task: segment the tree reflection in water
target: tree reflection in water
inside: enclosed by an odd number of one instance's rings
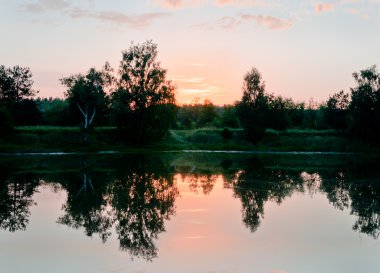
[[[349,208],[351,209],[351,214],[356,216],[357,218],[353,226],[353,230],[366,234],[376,239],[380,234],[380,184],[378,179],[376,179],[376,168],[372,168],[372,172],[368,171],[368,167],[374,166],[362,166],[352,170],[351,166],[344,169],[333,170],[329,169],[321,169],[317,172],[311,172],[301,171],[270,166],[263,166],[258,158],[254,158],[243,164],[243,168],[236,172],[236,176],[232,183],[235,195],[242,201],[242,213],[243,221],[248,228],[253,232],[257,230],[264,215],[264,206],[266,202],[273,201],[279,204],[288,196],[290,196],[295,192],[306,192],[311,196],[319,192],[324,193],[335,208],[342,210]],[[358,179],[359,170],[369,175],[364,179]]]
[[[96,175],[87,169],[87,164],[85,159],[83,165],[82,176],[80,177],[75,173],[70,175],[60,182],[62,183],[68,194],[66,203],[62,207],[65,213],[65,214],[58,219],[57,222],[68,226],[77,229],[83,228],[87,236],[91,236],[98,233],[103,242],[106,242],[107,238],[111,235],[112,221],[110,214],[107,210],[107,203],[104,197],[106,189],[106,184],[103,180],[108,179],[101,173],[96,173]],[[96,177],[94,187],[92,180],[92,176]]]
[[[169,220],[171,215],[175,214],[175,200],[179,193],[177,188],[173,181],[173,175],[166,169],[164,165],[156,161],[153,167],[143,157],[138,160],[134,159],[133,162],[129,162],[125,169],[120,172],[115,180],[109,184],[107,191],[107,198],[108,202],[112,207],[113,220],[116,225],[116,230],[120,243],[120,248],[129,252],[134,256],[142,257],[149,260],[157,256],[157,249],[153,241],[160,233],[165,231],[164,220]]]
[[[233,189],[236,197],[240,199],[242,203],[242,211],[243,221],[248,228],[253,232],[257,230],[264,215],[264,206],[267,201],[273,201],[279,204],[288,196],[289,196],[296,190],[302,191],[302,184],[295,174],[289,171],[287,172],[280,169],[276,169],[266,168],[262,165],[260,160],[253,158],[247,162],[247,165],[236,173],[236,177],[233,183]]]
[[[32,197],[35,192],[39,182],[38,178],[33,175],[23,174],[18,174],[0,178],[0,228],[6,230],[13,232],[20,230],[25,230],[29,222],[30,211],[29,208],[36,203],[32,200]]]
[[[112,227],[114,226],[119,240],[121,250],[129,252],[133,256],[151,260],[157,256],[157,249],[154,243],[160,233],[165,231],[164,221],[169,219],[175,212],[175,200],[179,192],[173,181],[173,176],[162,162],[156,160],[152,162],[147,160],[143,156],[124,159],[123,165],[110,175],[102,177],[101,173],[95,173],[84,166],[81,178],[77,177],[72,183],[67,183],[65,187],[68,193],[67,201],[63,208],[65,214],[59,218],[58,222],[73,228],[84,228],[86,235],[91,236],[98,233],[104,243],[111,234]]]
[[[62,207],[63,213],[57,222],[72,228],[83,229],[87,236],[99,235],[102,241],[106,242],[110,235],[115,231],[121,250],[129,252],[132,257],[140,257],[150,261],[157,256],[158,250],[154,242],[165,229],[165,222],[175,214],[175,202],[179,192],[173,177],[178,173],[194,193],[210,194],[213,190],[218,176],[222,175],[225,187],[233,190],[234,196],[240,199],[242,206],[242,216],[244,224],[253,232],[257,230],[265,214],[264,208],[267,201],[280,204],[295,192],[301,192],[309,195],[324,194],[335,208],[342,210],[349,209],[351,214],[355,216],[354,230],[377,239],[380,233],[380,183],[376,164],[350,162],[327,168],[317,164],[310,167],[286,167],[267,162],[258,157],[241,160],[223,159],[219,167],[209,166],[203,162],[202,167],[197,166],[197,160],[185,162],[184,166],[175,165],[169,160],[165,161],[160,156],[142,155],[130,155],[104,163],[84,163],[80,171],[51,172],[50,162],[44,162],[50,172],[42,172],[38,175],[25,172],[12,171],[3,167],[0,172],[0,228],[12,232],[26,229],[29,221],[30,207],[34,204],[33,197],[42,180],[56,182],[44,182],[54,184],[59,183],[67,193],[67,200]]]

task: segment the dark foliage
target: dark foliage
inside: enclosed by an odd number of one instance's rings
[[[351,119],[350,130],[353,135],[359,137],[378,140],[380,136],[380,76],[375,66],[369,68],[353,74],[353,76],[358,86],[351,88],[351,103],[349,108]]]
[[[265,130],[267,126],[267,120],[269,109],[269,98],[265,91],[265,84],[262,80],[261,74],[256,68],[252,68],[244,77],[243,92],[243,96],[241,101],[237,103],[237,114],[239,118],[241,124],[244,129],[246,136],[247,140],[255,143],[262,139],[265,133]]]
[[[35,100],[29,99],[24,99],[15,103],[12,108],[12,114],[14,121],[15,125],[19,126],[34,125],[38,125],[42,123],[42,115],[39,109]]]
[[[15,66],[11,68],[7,68],[1,64],[0,69],[0,101],[9,107],[14,104],[25,98],[27,98],[35,95],[36,91],[32,89],[33,82],[32,78],[32,74],[29,68],[25,67]]]
[[[166,80],[167,70],[160,67],[160,63],[156,59],[158,54],[157,45],[150,40],[142,44],[133,45],[127,50],[123,52],[122,60],[119,70],[120,79],[117,84],[117,89],[112,95],[112,104],[115,115],[116,124],[123,137],[129,141],[136,143],[146,143],[161,139],[165,136],[168,130],[175,121],[175,97],[174,92],[175,88],[171,81]]]
[[[221,134],[223,138],[228,139],[232,139],[233,135],[233,132],[227,128],[224,128]]]
[[[9,112],[6,107],[0,105],[0,138],[5,138],[9,136],[13,131],[14,124],[13,123],[12,118]]]

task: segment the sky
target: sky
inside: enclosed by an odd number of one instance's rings
[[[177,84],[176,96],[178,103],[189,103],[198,99],[202,101],[208,99],[219,105],[230,104],[241,98],[244,75],[254,66],[261,72],[269,93],[292,98],[296,101],[324,101],[331,95],[341,90],[348,91],[354,84],[352,73],[380,63],[380,0],[337,0],[333,1],[295,0],[110,0],[35,0],[28,1],[10,0],[0,0],[0,65],[11,66],[17,65],[31,67],[34,81],[40,97],[64,97],[64,88],[58,79],[77,73],[84,73],[92,67],[101,68],[107,60],[116,70],[121,60],[121,52],[129,48],[132,41],[139,44],[149,39],[158,44],[158,58],[162,67],[168,70],[167,78]]]

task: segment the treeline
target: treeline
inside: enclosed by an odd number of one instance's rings
[[[231,105],[216,106],[209,99],[202,102],[196,100],[191,104],[177,105],[175,99],[175,85],[166,78],[167,70],[163,69],[157,59],[157,45],[150,41],[141,44],[133,45],[127,50],[123,51],[120,65],[116,72],[107,62],[101,70],[93,68],[83,74],[71,75],[60,80],[66,88],[65,99],[49,98],[34,98],[38,92],[33,89],[32,73],[29,68],[0,66],[0,127],[3,138],[12,134],[14,126],[37,125],[66,126],[81,126],[83,137],[83,142],[87,143],[87,135],[93,126],[116,126],[121,137],[130,142],[145,143],[163,138],[169,129],[194,129],[206,127],[221,128],[243,128],[247,139],[253,142],[260,141],[266,129],[285,130],[290,128],[305,129],[336,129],[349,136],[377,140],[380,136],[380,75],[374,66],[352,74],[357,84],[347,92],[341,91],[329,97],[327,101],[317,104],[311,100],[307,103],[299,102],[267,92],[262,76],[255,67],[244,76],[242,99]]]

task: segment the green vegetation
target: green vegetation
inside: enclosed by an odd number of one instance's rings
[[[332,152],[380,152],[372,142],[360,140],[348,140],[341,132],[334,130],[289,130],[279,131],[267,129],[262,139],[254,144],[246,140],[243,129],[228,129],[230,137],[223,136],[225,129],[207,128],[188,130],[170,130],[167,136],[162,140],[143,145],[135,144],[126,144],[116,127],[95,127],[90,131],[88,145],[84,146],[80,127],[31,126],[16,127],[14,136],[0,141],[0,152],[80,152],[105,151],[117,151],[121,152],[139,150],[225,150],[248,151],[309,151]]]
[[[197,149],[299,151],[367,151],[376,152],[380,150],[380,75],[374,66],[352,74],[357,84],[347,93],[341,91],[330,96],[326,102],[318,104],[312,100],[308,103],[296,103],[292,99],[274,95],[266,90],[265,83],[259,71],[253,67],[244,77],[242,98],[233,105],[218,106],[206,99],[202,104],[197,98],[190,104],[176,105],[175,94],[175,84],[166,79],[167,70],[162,68],[157,59],[158,54],[157,45],[150,41],[132,46],[123,52],[121,63],[117,72],[107,63],[100,71],[92,67],[87,73],[72,75],[61,79],[61,83],[66,86],[65,99],[32,99],[36,92],[32,87],[33,81],[30,69],[17,66],[9,68],[0,65],[0,151],[49,151],[159,149]]]

